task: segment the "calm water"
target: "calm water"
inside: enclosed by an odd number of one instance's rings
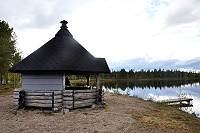
[[[164,82],[158,83],[154,84],[156,83],[149,84],[149,83],[140,83],[140,85],[137,84],[139,83],[123,82],[116,82],[102,83],[102,88],[107,91],[112,92],[118,92],[122,94],[127,94],[131,96],[136,96],[146,100],[150,100],[149,99],[154,101],[171,99],[176,98],[184,97],[193,98],[193,99],[191,102],[193,106],[191,107],[181,107],[180,109],[189,113],[195,113],[197,117],[199,117],[200,119],[200,84],[199,82],[193,83],[195,82],[181,82],[177,81],[177,82],[173,84],[170,82],[172,84],[165,83]]]

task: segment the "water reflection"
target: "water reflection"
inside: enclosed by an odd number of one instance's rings
[[[192,102],[192,106],[181,107],[180,109],[189,113],[195,113],[199,118],[200,116],[200,81],[196,79],[192,80],[168,80],[162,81],[160,80],[156,81],[152,80],[132,81],[127,81],[129,82],[124,81],[122,82],[118,81],[106,82],[102,82],[102,88],[110,92],[117,92],[123,94],[127,94],[131,96],[134,96],[142,98],[146,100],[148,99],[156,101],[162,100],[173,99],[183,97],[188,97],[193,99]]]

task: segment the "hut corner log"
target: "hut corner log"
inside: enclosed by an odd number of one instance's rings
[[[19,100],[18,105],[19,103],[19,109],[23,109],[25,106],[25,92],[26,91],[23,90],[19,91],[19,97],[18,102]]]

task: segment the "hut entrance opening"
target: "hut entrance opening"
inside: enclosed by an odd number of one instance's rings
[[[97,88],[97,83],[99,82],[98,78],[99,78],[98,74],[92,75],[94,74],[86,74],[84,75],[65,75],[65,85],[64,90],[75,89],[84,89],[93,88]]]

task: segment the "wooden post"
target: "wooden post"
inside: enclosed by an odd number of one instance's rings
[[[52,93],[52,111],[54,108],[54,90]]]
[[[90,86],[90,74],[84,76],[87,78],[87,82],[86,85],[89,86]]]
[[[75,98],[74,91],[73,89],[73,110],[74,108],[74,104],[75,100],[74,96]]]
[[[96,81],[96,85],[97,89],[100,89],[100,78],[99,74],[95,74]]]
[[[97,92],[96,103],[98,104],[102,104],[101,101],[102,101],[101,98],[101,93],[102,91],[100,87],[100,78],[99,74],[94,74],[96,79],[96,86],[97,90],[96,94]]]
[[[63,72],[63,84],[62,82],[63,86],[62,90],[65,90],[65,72]]]

